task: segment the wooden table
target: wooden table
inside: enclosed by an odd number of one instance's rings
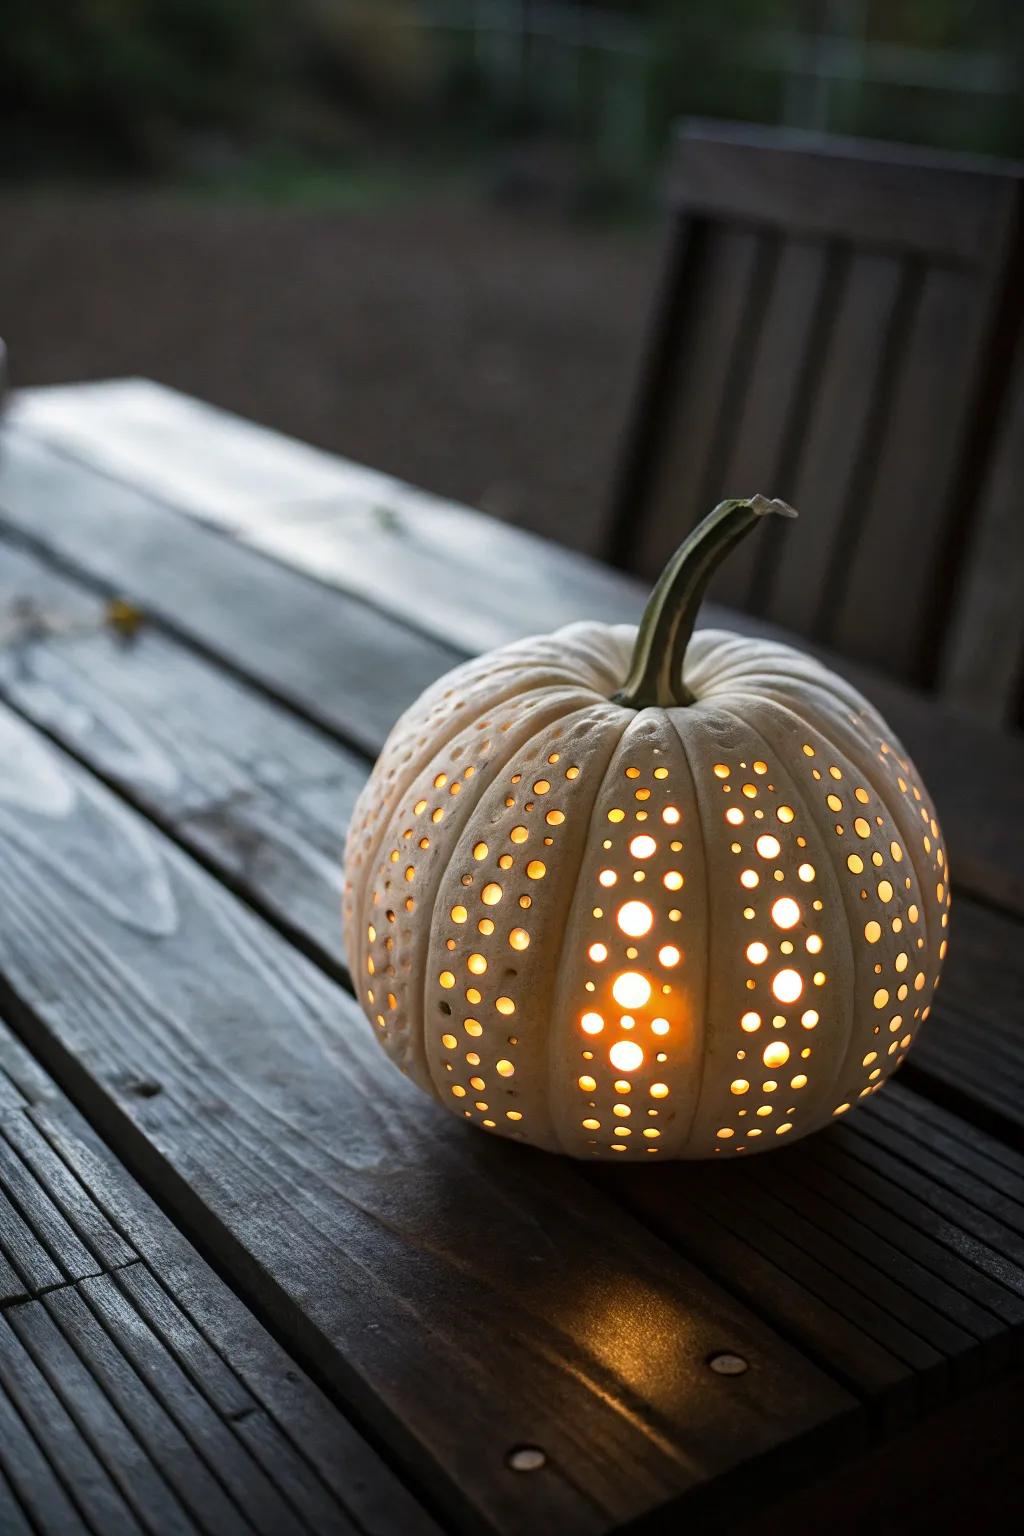
[[[916,756],[943,815],[957,887],[951,955],[933,1021],[898,1080],[848,1121],[770,1157],[725,1165],[579,1166],[480,1135],[433,1107],[386,1062],[350,995],[338,929],[339,854],[354,798],[394,718],[428,682],[473,650],[580,616],[634,618],[644,596],[631,582],[565,551],[137,380],[29,393],[13,400],[0,446],[0,1522],[2,1532],[463,1531],[591,1536],[614,1530],[964,1530],[1003,1520],[1022,1496],[1019,1357],[1024,1327],[1024,743],[983,733],[877,678],[858,676]]]

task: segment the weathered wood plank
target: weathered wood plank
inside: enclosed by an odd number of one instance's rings
[[[31,1512],[40,1499],[61,1502],[50,1473],[17,1450],[15,1423],[45,1425],[52,1393],[70,1422],[55,1431],[55,1444],[72,1448],[62,1460],[44,1431],[38,1443],[57,1468],[68,1497],[90,1518],[97,1485],[111,1510],[119,1490],[121,1528],[135,1529],[136,1519],[153,1531],[335,1532],[339,1536],[408,1530],[426,1536],[436,1528],[348,1424],[211,1270],[89,1128],[0,1020],[4,1057],[31,1090],[0,1117],[0,1190],[24,1216],[28,1239],[56,1261],[56,1282],[34,1295],[0,1296],[0,1316],[12,1379],[23,1385],[0,1400],[0,1465]],[[57,1518],[43,1530],[65,1530]]]
[[[371,592],[377,606],[404,621],[427,622],[449,642],[476,652],[515,637],[593,616],[595,599],[602,617],[628,621],[635,617],[641,593],[631,578],[541,538],[419,490],[389,476],[339,458],[145,380],[118,380],[90,385],[25,391],[12,406],[12,424],[107,476],[185,512],[358,597]]]
[[[0,545],[0,549],[0,691],[219,869],[224,877],[255,895],[280,925],[300,934],[339,967],[343,964],[340,913],[344,840],[354,801],[368,774],[366,762],[149,624],[126,642],[106,622],[103,600],[18,549]]]
[[[0,957],[22,1033],[61,1075],[101,1127],[292,1343],[388,1442],[456,1518],[518,1532],[525,1524],[596,1532],[723,1479],[754,1455],[838,1429],[853,1400],[695,1270],[665,1249],[562,1163],[473,1134],[430,1104],[389,1066],[348,997],[132,811],[4,710],[16,780],[8,781],[0,811],[4,868]],[[522,1441],[542,1446],[548,1461],[538,1476],[511,1475],[505,1457]],[[741,1378],[720,1377],[707,1368],[709,1355],[728,1347],[757,1365]]]
[[[183,524],[180,515],[122,485],[91,475],[24,438],[5,433],[0,461],[0,517],[106,586],[125,593],[172,628],[181,629],[299,709],[318,716],[361,749],[374,753],[395,718],[395,693],[407,703],[459,657],[448,645],[381,622],[379,614],[364,602],[304,578],[196,523]]]

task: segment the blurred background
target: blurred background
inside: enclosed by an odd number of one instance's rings
[[[602,548],[600,518],[653,293],[660,229],[658,182],[674,118],[702,114],[1009,156],[1024,156],[1024,7],[1016,0],[351,0],[4,0],[0,48],[0,330],[8,341],[14,383],[29,385],[140,373],[584,549]]]

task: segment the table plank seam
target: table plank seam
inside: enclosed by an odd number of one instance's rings
[[[190,1328],[222,1365],[253,1407],[243,1412],[223,1412],[214,1400],[203,1380],[175,1350],[170,1342],[150,1320],[144,1320],[152,1328],[214,1414],[228,1427],[242,1423],[252,1410],[257,1410],[293,1450],[330,1501],[344,1511],[353,1526],[363,1529],[363,1524],[355,1513],[339,1501],[336,1492],[327,1486],[318,1467],[309,1459],[301,1442],[273,1410],[260,1400],[253,1387],[244,1381],[218,1342],[181,1297],[174,1294],[168,1287],[158,1271],[146,1258],[141,1255],[125,1263],[109,1267],[92,1276],[81,1278],[94,1280],[119,1275],[130,1270],[145,1274],[164,1296],[171,1307],[185,1319]],[[64,1148],[45,1119],[33,1113],[34,1106],[25,1110],[74,1180],[81,1182],[78,1172],[68,1161]],[[184,1230],[153,1190],[146,1189],[136,1170],[124,1165],[129,1176],[143,1188],[147,1197],[155,1202],[183,1239],[202,1253],[195,1236]],[[116,1212],[102,1197],[101,1193],[82,1184],[83,1188],[113,1228],[126,1243],[130,1242],[128,1231]],[[118,1155],[82,1105],[75,1105],[100,1140],[105,1152],[114,1158]],[[262,1317],[247,1298],[241,1296],[242,1303],[261,1326],[274,1337],[274,1331],[267,1319]],[[273,1470],[257,1459],[255,1464],[277,1487],[283,1498],[289,1499],[288,1491],[278,1483]],[[201,1254],[204,1260],[224,1284],[236,1294],[234,1288],[208,1254]],[[40,1295],[78,1287],[78,1280],[52,1287]],[[116,1284],[137,1313],[139,1309],[118,1279]],[[86,1291],[84,1299],[94,1313],[95,1309]],[[297,1510],[294,1517],[306,1526],[306,1522]],[[251,1455],[251,1451],[241,1439],[239,1443]],[[31,1051],[31,1045],[22,1039],[25,1049]],[[65,1087],[63,1091],[71,1098],[71,1092]],[[6,987],[6,983],[0,978],[0,986]],[[104,1326],[102,1318],[97,1320]]]
[[[238,661],[172,619],[164,612],[146,606],[139,609],[143,622],[171,638],[185,649],[266,698],[293,717],[369,764],[376,754],[358,734],[349,732],[259,675],[247,669]],[[8,543],[33,555],[57,572],[107,599],[123,597],[126,593],[120,584],[96,577],[65,557],[42,536],[30,534],[8,519],[0,504],[0,536]],[[452,650],[450,654],[452,667],[466,659],[465,653]],[[260,555],[271,564],[273,557]],[[399,620],[391,620],[398,627],[402,627]],[[425,636],[436,644],[436,637]]]

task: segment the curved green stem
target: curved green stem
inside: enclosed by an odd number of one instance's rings
[[[798,515],[786,503],[756,495],[749,499],[723,501],[692,531],[666,566],[649,600],[638,630],[630,671],[621,690],[614,695],[612,701],[632,708],[685,706],[695,701],[683,678],[684,659],[704,593],[712,574],[731,549],[768,513],[792,517]]]

